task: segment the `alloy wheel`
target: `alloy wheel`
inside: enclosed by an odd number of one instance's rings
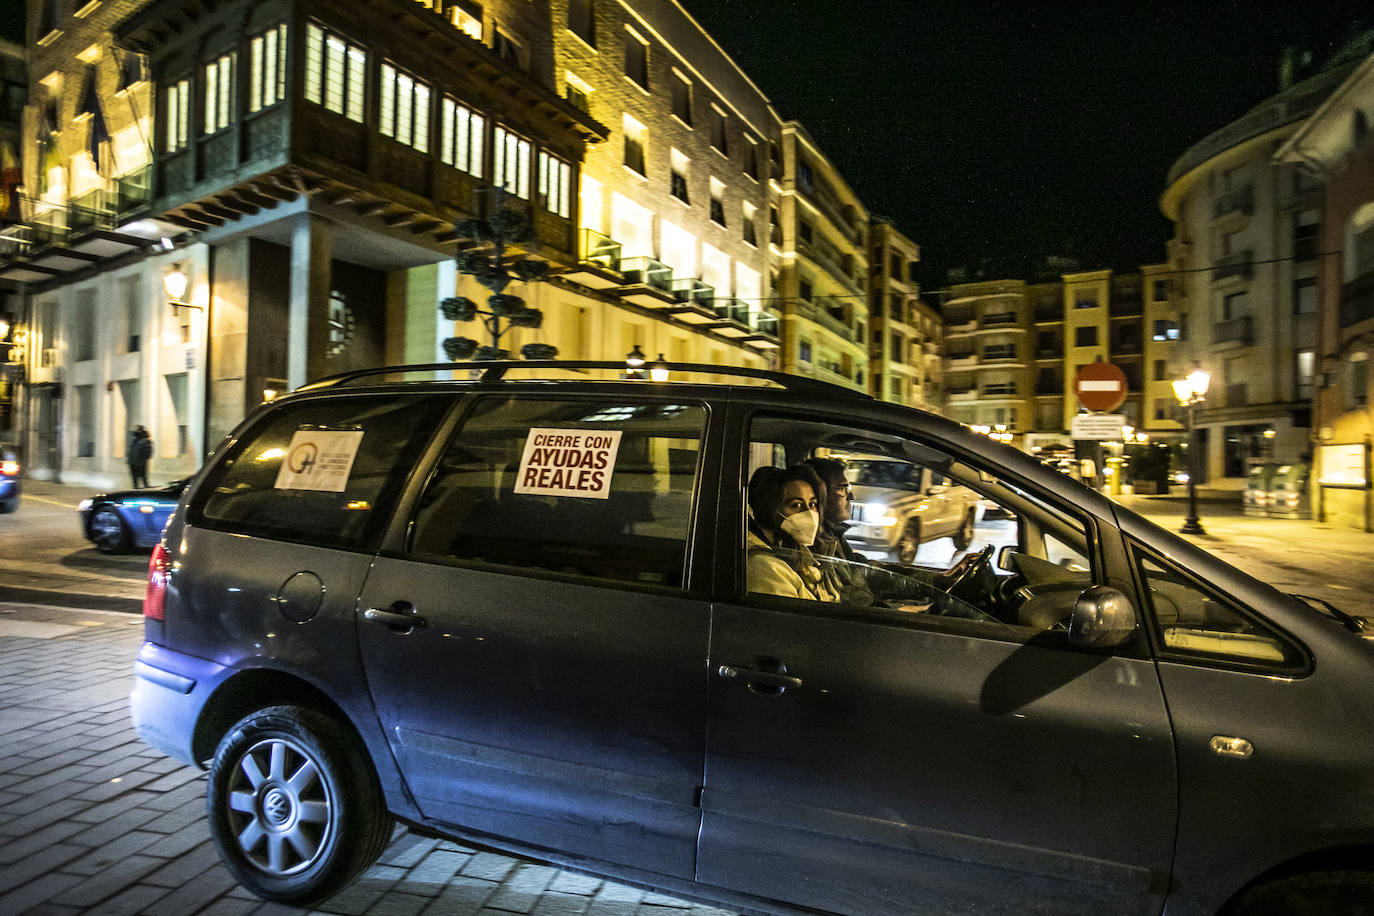
[[[335,826],[335,804],[329,785],[322,777],[320,765],[296,742],[274,737],[254,744],[235,763],[226,798],[228,818],[242,855],[260,870],[274,876],[288,876],[305,870],[314,864],[327,847]]]

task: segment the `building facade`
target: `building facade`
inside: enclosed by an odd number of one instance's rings
[[[941,410],[943,368],[941,359],[943,331],[938,312],[922,299],[916,276],[920,258],[919,246],[901,233],[890,221],[873,217],[869,232],[869,300],[870,332],[868,356],[871,394],[879,399],[933,411]]]
[[[770,227],[770,244],[776,244],[777,269],[773,280],[774,298],[783,304],[784,336],[781,368],[790,373],[812,377],[862,391],[868,391],[868,214],[841,176],[800,124],[791,120],[781,125],[776,154],[777,175],[770,183],[770,221],[779,228],[775,234]]]
[[[154,477],[184,476],[222,435],[261,400],[331,373],[384,364],[444,362],[449,345],[475,325],[445,317],[440,303],[459,296],[484,306],[489,291],[457,268],[455,254],[490,250],[473,221],[511,214],[525,230],[507,253],[548,269],[546,282],[514,283],[509,291],[540,311],[542,320],[478,342],[516,354],[528,344],[553,345],[564,358],[623,360],[631,350],[672,361],[782,368],[863,390],[868,389],[868,213],[800,124],[781,120],[763,94],[676,1],[544,0],[229,3],[30,0],[28,96],[22,127],[23,190],[20,217],[0,234],[0,282],[14,288],[24,374],[13,411],[31,472],[104,487],[120,478],[130,427],[147,426],[155,442]],[[888,359],[908,401],[934,405],[927,384],[940,334],[928,309],[905,364]]]
[[[1027,283],[1016,279],[956,284],[946,291],[942,304],[946,349],[944,362],[946,415],[963,423],[1013,435],[1018,445],[1025,446],[1025,436],[1032,423],[1032,381],[1033,377],[1032,346],[1033,307]]]
[[[1277,164],[1298,168],[1321,182],[1323,190],[1316,247],[1321,251],[1315,365],[1306,371],[1313,395],[1314,458],[1313,489],[1315,516],[1334,524],[1369,531],[1374,530],[1374,488],[1371,484],[1370,452],[1374,438],[1373,389],[1369,365],[1374,356],[1374,137],[1369,128],[1374,119],[1374,57],[1367,57],[1283,146],[1276,157]]]
[[[1349,74],[1358,60],[1348,45],[1320,70],[1300,82],[1283,85],[1280,92],[1188,149],[1170,169],[1160,208],[1175,226],[1169,249],[1169,267],[1175,271],[1179,335],[1173,374],[1181,376],[1197,366],[1211,373],[1211,386],[1196,415],[1198,446],[1205,451],[1205,479],[1219,486],[1239,486],[1252,461],[1272,458],[1288,464],[1310,455],[1312,377],[1317,343],[1318,304],[1326,294],[1318,238],[1322,232],[1320,183],[1292,163],[1275,159],[1276,152]]]

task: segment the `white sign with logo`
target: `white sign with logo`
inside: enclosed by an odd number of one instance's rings
[[[1126,416],[1119,414],[1079,414],[1072,417],[1072,438],[1076,440],[1114,440],[1121,439]]]
[[[617,431],[540,428],[531,428],[519,466],[514,491],[518,494],[537,494],[586,498],[607,499],[622,432]]]
[[[297,430],[292,437],[274,485],[277,489],[340,492],[345,491],[351,469],[364,434],[361,430],[337,431]]]

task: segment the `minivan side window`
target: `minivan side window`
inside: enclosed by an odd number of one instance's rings
[[[443,454],[424,491],[410,530],[409,553],[420,558],[482,562],[522,569],[536,569],[582,577],[673,587],[682,587],[701,440],[708,412],[701,405],[491,397],[478,400]]]
[[[1239,663],[1291,667],[1300,663],[1292,646],[1277,633],[1251,617],[1243,614],[1169,562],[1141,553],[1139,561],[1141,576],[1152,609],[1158,636],[1166,652],[1231,660]]]
[[[277,539],[352,549],[371,548],[397,493],[450,402],[435,398],[391,397],[344,398],[287,405],[271,413],[237,442],[200,491],[205,495],[189,510],[192,525]]]

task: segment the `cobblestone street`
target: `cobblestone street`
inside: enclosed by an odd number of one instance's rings
[[[302,910],[264,903],[238,886],[218,861],[205,819],[204,774],[180,765],[143,745],[132,732],[127,709],[134,657],[142,635],[142,617],[127,614],[10,603],[0,605],[0,733],[5,736],[0,758],[0,913],[201,914],[294,913]],[[335,914],[534,914],[538,916],[707,916],[719,910],[399,830],[382,859],[360,881],[315,910]]]

